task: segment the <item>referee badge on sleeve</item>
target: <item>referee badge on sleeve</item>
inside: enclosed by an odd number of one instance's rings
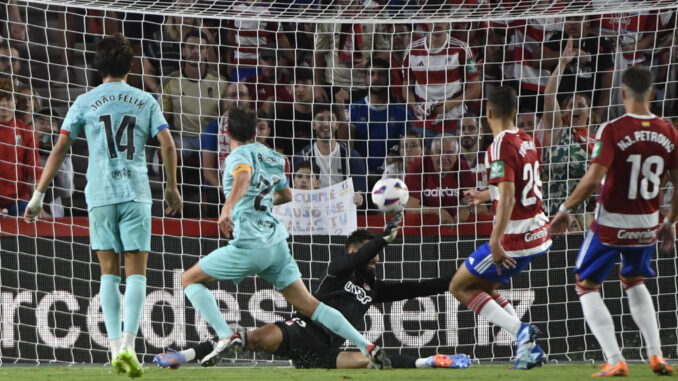
[[[491,162],[490,177],[492,179],[504,177],[505,173],[504,166],[504,161],[500,160],[498,161]]]

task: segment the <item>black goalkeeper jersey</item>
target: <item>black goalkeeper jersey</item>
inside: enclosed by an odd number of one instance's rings
[[[363,270],[373,257],[381,252],[387,243],[381,236],[377,236],[362,247],[357,253],[345,255],[335,259],[329,264],[327,272],[321,281],[319,288],[314,294],[317,299],[340,312],[354,327],[358,327],[363,320],[365,314],[373,303],[378,303],[402,300],[442,293],[449,289],[451,277],[428,280],[420,282],[386,282],[374,279],[374,277],[365,275]],[[330,336],[332,346],[340,347],[344,343],[345,339],[333,333],[324,327],[297,312],[296,316],[302,318],[310,325],[314,325],[323,330]]]

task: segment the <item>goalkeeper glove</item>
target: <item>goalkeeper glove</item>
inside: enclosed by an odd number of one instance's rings
[[[386,224],[382,237],[387,243],[390,243],[394,240],[398,233],[399,228],[403,218],[403,212],[401,211],[396,213],[392,219]]]

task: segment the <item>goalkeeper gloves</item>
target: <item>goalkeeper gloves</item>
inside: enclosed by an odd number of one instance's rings
[[[390,243],[394,240],[398,233],[399,228],[403,218],[403,212],[399,210],[394,216],[386,225],[382,234],[382,238],[388,243]]]

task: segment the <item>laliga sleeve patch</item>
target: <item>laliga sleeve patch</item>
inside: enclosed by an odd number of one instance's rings
[[[593,159],[597,158],[599,156],[602,149],[602,141],[597,141],[594,145],[594,146],[591,157]]]
[[[495,161],[491,163],[490,176],[491,179],[500,178],[505,176],[504,161],[500,160],[501,161]]]
[[[478,73],[479,70],[478,69],[477,63],[475,58],[469,58],[467,62],[467,73],[472,74]]]

